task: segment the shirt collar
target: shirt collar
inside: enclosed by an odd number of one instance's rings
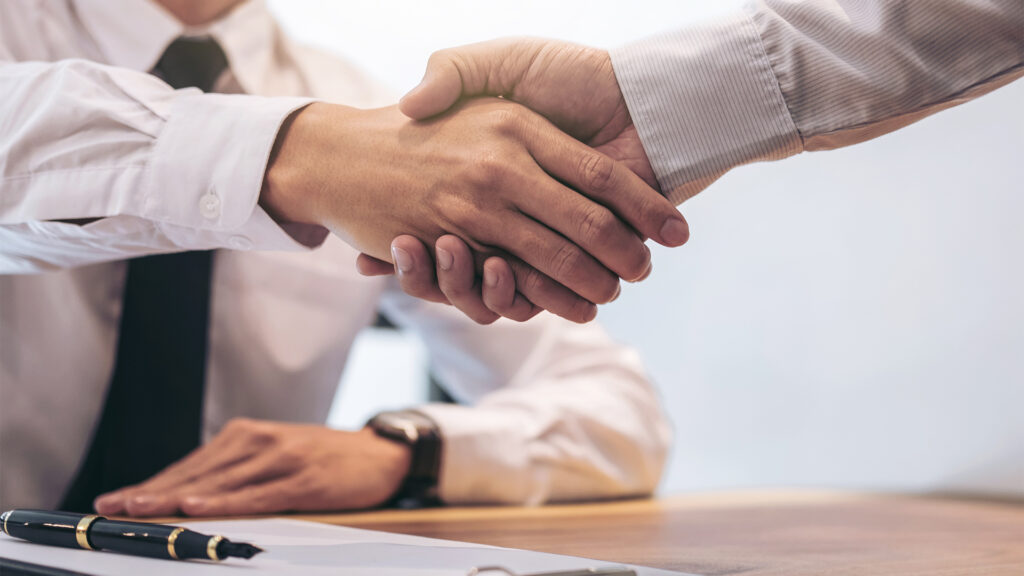
[[[184,33],[184,26],[160,5],[150,0],[74,0],[75,9],[85,28],[99,48],[107,64],[146,72],[154,67],[168,45],[175,39]]]
[[[219,42],[227,57],[230,69],[244,92],[252,94],[263,93],[266,76],[274,62],[274,54],[281,37],[275,22],[263,0],[247,0],[210,25],[199,28],[186,27],[158,3],[152,0],[74,0],[76,10],[89,35],[93,38],[108,64],[147,72],[154,67],[169,44],[182,35],[191,36],[210,35]]]
[[[214,37],[219,43],[227,56],[231,70],[244,93],[270,95],[266,82],[267,76],[271,71],[275,60],[275,52],[281,48],[282,36],[273,17],[262,0],[248,0],[239,5],[223,18],[211,24],[206,32]]]

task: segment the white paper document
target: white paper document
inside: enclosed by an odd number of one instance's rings
[[[204,534],[220,534],[233,541],[252,543],[266,550],[251,560],[231,559],[220,563],[191,561],[182,562],[134,557],[111,553],[51,547],[25,542],[0,533],[0,557],[78,571],[95,576],[191,576],[290,576],[294,575],[369,576],[465,576],[472,567],[499,565],[521,574],[549,571],[613,567],[617,564],[549,554],[365,530],[285,519],[196,522],[182,524]],[[638,576],[678,576],[682,573],[633,566]]]

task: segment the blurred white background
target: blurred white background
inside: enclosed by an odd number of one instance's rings
[[[655,249],[655,272],[644,284],[625,287],[622,299],[602,310],[599,318],[616,337],[642,350],[677,428],[675,449],[662,492],[754,486],[816,486],[919,490],[965,490],[1024,493],[1024,108],[1024,80],[1005,89],[862,146],[739,168],[680,208],[691,222],[692,241],[680,250]],[[464,0],[335,2],[327,0],[270,0],[270,4],[293,36],[350,57],[396,87],[396,95],[416,84],[429,53],[436,49],[506,35],[545,35],[608,48],[734,9],[738,2],[572,0],[493,3]],[[421,396],[424,355],[418,344],[393,335],[364,337],[345,380],[371,379],[377,384],[348,386],[339,397],[333,422],[351,426],[383,404],[405,405]],[[368,369],[374,356],[398,347],[405,361],[387,361],[393,374]]]

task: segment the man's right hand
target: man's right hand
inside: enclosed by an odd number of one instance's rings
[[[556,129],[550,122],[520,106],[497,98],[461,103],[449,114],[424,122],[412,122],[395,108],[364,111],[327,104],[314,104],[297,113],[281,133],[267,172],[261,203],[278,221],[322,225],[370,256],[403,268],[412,254],[390,249],[392,238],[405,233],[430,246],[442,235],[453,234],[466,241],[475,253],[474,268],[480,271],[487,256],[500,256],[509,263],[518,290],[528,301],[519,301],[519,315],[534,314],[533,304],[576,322],[590,321],[596,314],[595,304],[613,300],[619,292],[618,279],[636,280],[647,272],[651,256],[643,241],[647,236],[659,239],[666,224],[685,227],[685,222],[670,203],[620,162],[616,162]],[[497,317],[485,308],[474,319],[487,323]]]
[[[432,55],[422,82],[401,100],[400,109],[412,118],[426,119],[444,112],[464,99],[482,96],[499,96],[520,103],[543,116],[567,133],[625,165],[651,186],[657,189],[657,181],[624,100],[607,51],[560,41],[528,38],[503,39],[439,51]],[[475,319],[482,308],[516,320],[526,319],[514,291],[522,288],[512,278],[508,265],[499,258],[492,258],[485,268],[484,283],[474,283],[471,265],[474,259],[470,249],[456,236],[444,238],[437,246],[455,257],[433,265],[426,246],[410,236],[398,236],[394,245],[414,256],[417,266],[408,270],[399,270],[399,279],[405,292],[420,298],[451,303]],[[680,220],[668,222],[650,237],[667,246],[677,246],[686,242],[689,228]],[[395,269],[362,255],[358,263],[361,272],[368,275],[391,274]],[[661,222],[633,223],[643,232]],[[631,201],[626,198],[618,198],[619,204]]]

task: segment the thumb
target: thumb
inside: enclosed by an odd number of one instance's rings
[[[462,97],[491,96],[501,96],[511,93],[527,72],[544,42],[535,39],[514,37],[483,42],[435,52],[430,57],[425,75],[419,84],[403,97],[399,104],[400,111],[411,118],[421,120],[445,112]]]
[[[399,102],[399,110],[408,117],[417,120],[429,118],[445,111],[458,101],[463,91],[463,82],[459,67],[447,51],[436,52],[431,56],[424,76],[420,83],[403,97]]]

